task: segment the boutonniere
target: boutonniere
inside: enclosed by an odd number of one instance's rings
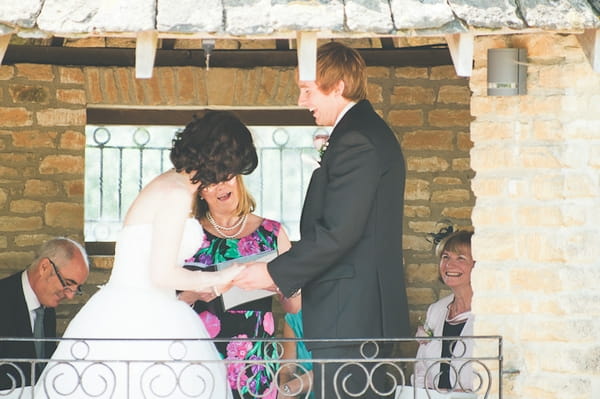
[[[433,337],[433,329],[425,322],[423,326],[423,329],[427,337]]]
[[[318,133],[314,136],[313,141],[314,148],[318,150],[319,156],[321,159],[328,147],[329,143],[328,138],[329,140],[329,134]]]

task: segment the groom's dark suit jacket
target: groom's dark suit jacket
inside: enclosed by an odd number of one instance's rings
[[[21,271],[8,277],[0,280],[0,363],[3,359],[14,358],[32,359],[36,358],[34,342],[30,341],[7,341],[5,337],[33,338],[31,322],[25,299],[21,281]],[[13,366],[6,365],[0,366],[0,389],[10,388],[11,384],[8,374],[12,375],[16,380],[16,386],[31,385],[31,365],[27,363],[15,363],[24,374],[24,380],[19,374],[18,370]],[[56,321],[55,310],[51,308],[46,308],[44,320],[45,337],[51,338],[56,336]],[[46,342],[45,356],[49,358],[55,350],[56,345],[52,342]]]
[[[288,251],[269,263],[268,269],[275,283],[287,297],[301,287],[305,338],[368,338],[409,336],[409,329],[402,254],[403,208],[405,178],[405,162],[398,142],[392,131],[376,113],[368,101],[364,100],[350,108],[333,130],[319,168],[314,171],[305,199],[301,220],[301,239]],[[308,343],[313,349],[321,346]]]

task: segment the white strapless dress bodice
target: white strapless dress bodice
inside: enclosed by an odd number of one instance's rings
[[[116,243],[114,264],[110,279],[82,308],[69,324],[63,336],[70,339],[61,342],[35,388],[37,397],[100,398],[229,398],[231,394],[227,386],[225,366],[219,362],[220,358],[200,318],[187,304],[177,300],[175,290],[162,288],[153,284],[149,272],[152,225],[130,225],[123,228]],[[178,260],[181,264],[194,253],[202,241],[202,228],[196,220],[190,219],[186,223]]]
[[[175,290],[160,288],[152,283],[149,270],[151,252],[152,232],[152,225],[145,224],[127,225],[122,229],[116,243],[114,265],[107,286],[116,286],[126,289],[140,289],[158,293],[159,290],[168,295],[173,295]],[[177,262],[183,265],[184,261],[195,253],[202,241],[203,231],[201,226],[196,219],[187,219]]]

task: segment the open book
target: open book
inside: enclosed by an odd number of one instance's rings
[[[239,264],[254,262],[269,262],[278,256],[276,249],[269,251],[242,257],[219,263],[211,265],[207,265],[203,263],[195,262],[188,262],[183,266],[190,270],[196,270],[209,271],[222,270],[236,263]],[[237,287],[233,287],[221,295],[221,299],[224,309],[227,310],[244,303],[267,297],[275,294],[275,291],[263,290],[245,290]]]

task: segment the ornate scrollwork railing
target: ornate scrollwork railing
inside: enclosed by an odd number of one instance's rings
[[[223,340],[132,340],[60,339],[62,356],[48,359],[0,358],[0,398],[141,398],[226,398],[232,387],[247,397],[274,399],[278,397],[310,398],[315,387],[322,398],[352,398],[375,397],[401,399],[502,399],[502,337],[483,337],[428,338],[387,340],[365,339],[360,341],[348,340],[304,340],[305,344],[322,346],[355,345],[360,348],[358,358],[346,359],[322,358],[304,359],[290,358],[284,351],[284,342],[298,342],[294,339],[275,339],[261,342],[272,347],[270,359],[232,357],[220,359],[210,356],[198,359],[197,345],[210,346]],[[414,358],[416,343],[437,340],[452,340],[452,346],[464,346],[465,350],[454,350],[451,357]],[[6,348],[27,345],[29,340],[18,338],[0,338],[0,351],[6,352]],[[250,382],[256,377],[267,383],[267,387],[258,393]],[[451,387],[439,388],[444,372]],[[110,358],[97,358],[94,353],[111,353]],[[415,378],[414,371],[417,364],[424,374]],[[349,380],[357,378],[361,382],[357,385]],[[325,375],[329,380],[315,381]],[[34,387],[29,386],[33,375]],[[148,357],[160,353],[159,358]],[[412,386],[422,380],[419,387]],[[256,342],[244,338],[244,342]],[[466,348],[475,347],[475,352]]]

